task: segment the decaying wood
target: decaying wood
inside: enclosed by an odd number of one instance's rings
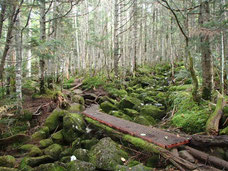
[[[192,163],[178,156],[177,156],[170,151],[148,142],[136,137],[130,136],[132,135],[125,134],[109,127],[105,125],[93,120],[93,119],[86,117],[85,116],[86,121],[91,125],[92,125],[96,128],[104,130],[109,136],[121,139],[123,141],[128,142],[134,145],[135,147],[140,148],[149,152],[157,153],[161,155],[163,157],[168,160],[175,166],[182,171],[189,170],[198,170],[200,171],[205,170],[209,171],[211,170],[215,171],[218,169],[209,166],[203,165],[205,164]]]
[[[6,146],[12,144],[16,142],[18,143],[19,142],[25,142],[29,140],[31,138],[27,135],[23,134],[16,134],[18,135],[13,135],[13,136],[2,139],[0,139],[0,144],[1,146],[5,145]]]
[[[227,148],[228,144],[228,136],[226,135],[215,136],[205,135],[192,135],[190,143],[191,146],[202,147],[217,146],[222,147],[226,146]]]
[[[211,114],[206,124],[206,130],[207,134],[212,135],[218,135],[219,129],[219,122],[221,118],[223,113],[223,109],[225,105],[226,102],[224,97],[218,92],[218,95],[216,107],[215,111]]]
[[[54,110],[57,106],[57,104],[56,104],[52,101],[49,103],[40,105],[37,109],[33,114],[33,116],[38,116],[45,112],[50,112]]]
[[[228,162],[217,157],[213,156],[210,155],[206,153],[190,147],[188,146],[184,146],[185,149],[196,158],[197,158],[206,162],[207,163],[211,164],[221,169],[228,170]]]

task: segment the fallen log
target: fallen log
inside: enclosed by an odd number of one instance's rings
[[[223,109],[225,105],[226,101],[224,97],[218,92],[217,102],[215,111],[210,115],[208,121],[207,119],[206,128],[206,133],[210,135],[218,135],[219,129],[219,122],[221,118],[223,113]]]
[[[85,119],[88,123],[96,128],[104,130],[109,136],[121,139],[121,140],[132,144],[136,147],[144,150],[150,152],[159,154],[163,157],[168,160],[181,171],[190,170],[196,170],[194,169],[201,170],[208,170],[206,171],[213,170],[218,170],[214,168],[209,166],[207,166],[202,164],[192,163],[180,157],[175,155],[171,152],[170,151],[153,144],[141,139],[118,131],[99,122],[87,117],[85,117]]]
[[[215,136],[205,135],[192,135],[191,138],[190,142],[190,146],[201,147],[208,147],[212,146],[223,147],[228,146],[228,136],[226,135]]]
[[[204,161],[205,162],[213,165],[219,168],[224,170],[228,170],[228,162],[217,157],[213,156],[210,155],[206,153],[190,147],[188,146],[184,146],[185,149],[192,155],[196,158],[197,158]]]

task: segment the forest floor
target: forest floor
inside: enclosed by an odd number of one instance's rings
[[[23,105],[24,115],[9,115],[1,116],[0,123],[0,144],[5,141],[10,142],[3,144],[0,148],[0,157],[6,155],[13,155],[16,159],[15,168],[40,169],[41,171],[43,167],[50,167],[49,163],[55,161],[62,163],[55,163],[54,168],[68,168],[73,168],[70,158],[73,155],[80,157],[75,151],[85,150],[87,159],[80,159],[85,162],[89,161],[88,165],[96,166],[97,169],[105,169],[105,167],[112,167],[104,162],[102,166],[98,166],[94,160],[100,160],[98,156],[94,157],[90,156],[95,153],[94,148],[99,146],[99,144],[107,141],[112,144],[111,140],[103,138],[110,137],[124,149],[128,154],[129,158],[125,163],[125,158],[118,156],[122,160],[117,162],[118,167],[125,170],[131,168],[148,170],[176,170],[163,155],[158,155],[142,148],[133,145],[122,140],[109,135],[102,129],[92,126],[86,119],[86,127],[83,122],[78,122],[81,118],[76,115],[71,115],[82,111],[87,107],[93,104],[99,104],[102,111],[110,115],[133,122],[150,127],[156,127],[166,131],[175,133],[179,136],[182,135],[203,134],[208,116],[215,110],[215,106],[211,103],[202,101],[199,105],[192,100],[191,91],[192,87],[190,79],[182,65],[176,67],[176,72],[175,80],[170,80],[170,67],[167,65],[161,65],[150,68],[140,68],[136,77],[128,77],[124,80],[110,80],[102,76],[86,77],[83,79],[77,79],[73,78],[64,82],[62,93],[58,91],[50,91],[45,95],[39,95],[36,93],[25,93]],[[206,147],[205,148],[199,147],[199,149],[214,155],[221,159],[228,160],[228,149],[218,146]],[[191,157],[186,160],[188,167],[195,167],[199,161],[187,152],[187,157]],[[59,148],[58,155],[53,153],[48,150],[52,145]],[[224,125],[226,118],[226,112],[221,121],[221,128],[226,129],[227,123]],[[31,139],[23,142],[18,142],[17,136]],[[54,158],[45,159],[45,154],[52,155]],[[42,166],[39,162],[43,156],[45,160],[40,163],[47,163]],[[177,153],[182,154],[183,149],[178,148]],[[53,110],[57,107],[66,109],[64,110]],[[12,113],[16,110],[12,109],[6,113]],[[105,156],[109,155],[109,152],[105,151]],[[34,160],[39,163],[30,163]],[[174,85],[169,84],[174,81]],[[112,168],[111,170],[115,170],[118,168]],[[121,150],[115,147],[117,151]],[[109,158],[114,158],[117,156],[113,156]],[[75,120],[75,116],[79,117]],[[68,118],[70,122],[67,122]]]

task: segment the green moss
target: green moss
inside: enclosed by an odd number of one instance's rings
[[[96,168],[95,167],[92,163],[82,161],[76,160],[77,161],[72,161],[67,164],[67,171],[95,171]]]
[[[27,152],[31,151],[32,148],[36,146],[32,144],[24,144],[26,145],[22,145],[20,148],[19,146],[19,150],[23,152]]]
[[[135,160],[130,160],[127,165],[128,167],[132,167],[137,165],[141,163],[140,162]]]
[[[93,139],[86,140],[82,140],[81,143],[81,147],[85,149],[90,150],[94,145],[98,143],[98,140],[95,138],[91,138]]]
[[[152,169],[143,165],[144,164],[139,164],[137,165],[136,165],[132,167],[127,166],[119,165],[116,166],[115,171],[151,171]]]
[[[105,113],[109,113],[110,111],[115,110],[118,108],[110,102],[108,101],[104,101],[106,102],[101,103],[100,107]]]
[[[45,148],[53,144],[53,141],[50,137],[49,139],[45,139],[40,141],[39,144],[40,142],[40,147],[43,148]]]
[[[15,158],[13,156],[7,155],[5,156],[0,156],[0,166],[3,167],[14,167],[16,162]]]
[[[139,115],[139,112],[133,109],[130,109],[126,108],[125,107],[124,112],[131,117],[133,117]]]
[[[161,110],[157,107],[153,105],[146,105],[142,107],[141,110],[140,114],[142,114],[144,116],[151,116],[155,119],[158,119],[159,120],[163,118],[165,114],[165,112]]]
[[[52,144],[51,146],[47,147],[44,151],[45,154],[51,156],[52,158],[57,160],[59,157],[59,156],[63,149],[62,149],[61,145],[57,144]]]
[[[81,140],[82,139],[79,138],[75,139],[72,143],[72,148],[75,149],[80,147],[81,145]]]
[[[193,101],[192,97],[190,92],[184,92],[180,91],[178,92],[174,92],[170,94],[169,98],[172,102],[172,106],[176,106],[175,107],[177,111],[173,117],[171,121],[171,123],[177,127],[181,128],[184,131],[190,133],[194,133],[201,132],[205,130],[205,126],[209,116],[210,110],[208,106],[209,105],[207,102],[203,102],[199,105]]]
[[[73,148],[68,147],[63,151],[61,152],[59,157],[61,158],[65,156],[71,156],[73,152]]]
[[[173,86],[169,88],[169,91],[180,91],[191,90],[192,89],[192,85],[190,84],[186,85]]]
[[[48,127],[50,132],[53,132],[56,128],[56,127],[60,125],[63,117],[64,116],[68,113],[67,112],[63,110],[57,109],[55,110],[49,115],[44,124],[44,126],[47,126]]]
[[[128,157],[127,153],[120,149],[120,148],[115,142],[111,140],[112,139],[108,137],[102,139],[94,146],[92,148],[89,153],[90,162],[94,164],[97,168],[101,169],[110,170],[114,170],[117,164],[122,164],[121,157],[127,159]]]
[[[109,88],[105,88],[105,89],[109,94],[110,95],[113,97],[118,98],[119,97],[123,98],[124,97],[128,95],[126,94],[128,94],[126,90],[122,89],[112,88],[114,87],[107,87]]]
[[[85,132],[85,123],[82,115],[74,113],[67,114],[63,119],[63,129],[62,133],[65,140],[70,143],[72,142],[82,134]]]
[[[221,130],[220,131],[220,135],[228,135],[228,127],[225,128]]]
[[[76,149],[73,153],[74,156],[79,160],[83,161],[87,161],[88,162],[89,161],[88,154],[88,150],[80,148],[78,149]]]
[[[33,134],[32,135],[32,140],[41,140],[46,138],[47,137],[45,132],[40,130],[41,131],[36,132]]]
[[[51,139],[52,139],[54,143],[61,144],[64,142],[63,133],[62,135],[62,130],[59,131],[51,135]]]
[[[0,167],[0,171],[18,171],[18,169],[5,167]]]
[[[138,109],[141,105],[141,101],[138,99],[134,97],[127,96],[121,100],[119,104],[119,108],[122,109],[126,108],[133,109]]]
[[[85,103],[85,101],[83,97],[79,95],[74,95],[71,100],[72,100],[73,103],[78,103],[84,105]]]
[[[60,166],[55,163],[49,163],[47,164],[42,164],[39,166],[34,168],[33,171],[67,171],[67,169],[63,168],[65,167]]]
[[[156,122],[152,116],[138,116],[134,118],[134,122],[144,125],[148,126],[153,125],[157,124],[156,123]]]
[[[106,84],[106,78],[98,76],[94,76],[92,77],[88,77],[83,80],[83,86],[82,84],[83,89],[91,89],[95,87],[95,88],[99,88],[98,87]]]
[[[35,167],[41,164],[53,162],[53,158],[51,156],[47,155],[42,155],[44,156],[36,157],[29,157],[23,158],[23,160],[21,162],[19,167],[20,169],[21,170],[27,167],[28,166]]]
[[[33,146],[28,154],[28,156],[32,157],[41,156],[43,154],[42,150],[41,150],[36,146],[34,146],[34,148]]]
[[[25,121],[31,121],[32,119],[32,114],[33,116],[32,112],[31,112],[27,110],[23,110],[21,115],[20,116],[20,120]]]
[[[117,117],[127,120],[130,120],[131,122],[132,118],[131,117],[127,115],[120,111],[113,111],[109,112],[109,114],[114,116]]]
[[[70,108],[68,110],[69,112],[74,113],[80,112],[84,110],[84,106],[78,103],[75,103],[71,104]]]
[[[146,162],[146,166],[154,168],[157,168],[160,161],[160,158],[158,154],[155,154],[149,158]]]

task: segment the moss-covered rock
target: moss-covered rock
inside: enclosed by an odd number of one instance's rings
[[[80,148],[78,149],[76,149],[73,153],[74,156],[79,160],[83,161],[87,161],[88,163],[89,159],[88,154],[88,150]]]
[[[114,170],[117,164],[122,164],[121,158],[123,158],[127,159],[128,157],[127,153],[120,149],[119,145],[110,139],[112,138],[107,137],[100,140],[97,144],[93,146],[89,153],[90,162],[94,164],[97,168],[101,169],[110,170]]]
[[[106,113],[108,113],[113,110],[117,110],[117,107],[115,105],[108,101],[106,101],[102,103],[101,104],[100,106],[102,110]]]
[[[60,162],[67,163],[71,161],[71,156],[65,156],[61,158],[60,161]]]
[[[75,139],[72,143],[72,147],[73,149],[77,149],[77,148],[81,147],[81,140],[82,139],[79,138]]]
[[[81,143],[81,147],[85,149],[90,150],[92,146],[93,146],[98,143],[98,140],[95,138],[91,138],[93,139],[86,140],[82,140]]]
[[[221,130],[220,131],[220,135],[228,135],[228,127],[225,128]]]
[[[142,107],[141,110],[140,114],[147,116],[151,116],[155,119],[159,119],[158,120],[164,117],[165,113],[165,112],[161,110],[157,107],[153,105],[146,105]]]
[[[115,100],[107,96],[103,96],[99,98],[98,103],[100,104],[106,101],[107,101],[113,104],[114,105],[116,105],[118,102]]]
[[[95,171],[96,168],[95,167],[92,163],[82,161],[76,160],[74,161],[72,161],[67,164],[67,170],[70,171]]]
[[[127,120],[130,120],[131,122],[132,118],[131,117],[125,114],[121,111],[111,111],[109,114],[114,116],[117,117]]]
[[[156,122],[152,116],[138,116],[134,118],[134,122],[144,125],[148,126],[153,125],[157,124],[156,123]]]
[[[121,100],[119,104],[119,108],[122,109],[126,108],[133,109],[138,109],[141,105],[141,101],[138,99],[134,97],[127,96]]]
[[[62,149],[61,145],[57,144],[54,144],[50,146],[45,149],[44,152],[45,154],[50,156],[54,159],[56,160],[60,157],[59,156],[63,149]]]
[[[139,115],[139,112],[133,109],[131,109],[126,108],[124,109],[124,113],[125,113],[131,117],[135,117],[135,116]]]
[[[152,171],[152,169],[143,165],[144,164],[138,164],[138,165],[131,167],[127,166],[119,165],[116,166],[115,171]]]
[[[192,89],[192,85],[191,84],[187,84],[185,85],[173,86],[169,88],[169,91],[180,91],[191,90]]]
[[[13,156],[7,155],[5,156],[0,156],[0,166],[3,167],[14,167],[16,162],[15,158]]]
[[[5,167],[0,167],[0,171],[18,171],[18,169]]]
[[[67,171],[65,168],[55,163],[49,163],[45,164],[41,164],[40,166],[33,168],[33,171]]]
[[[61,158],[65,156],[71,156],[73,152],[73,149],[69,147],[68,147],[60,153],[59,157]]]
[[[38,131],[33,134],[32,135],[32,140],[38,141],[43,139],[47,138],[46,133],[44,131],[40,130]]]
[[[41,156],[43,153],[41,149],[39,147],[35,146],[34,147],[33,146],[28,154],[28,156],[32,157]]]
[[[74,113],[67,114],[63,119],[63,129],[62,133],[65,140],[70,143],[72,142],[81,135],[81,134],[85,132],[85,122],[82,115]]]
[[[84,105],[85,103],[85,101],[83,97],[79,95],[74,95],[71,100],[72,100],[73,103],[78,103]]]
[[[160,160],[160,156],[157,154],[152,154],[154,155],[150,157],[146,162],[146,166],[154,168],[157,168],[161,159]]]
[[[24,145],[23,145],[20,147],[19,148],[20,151],[23,152],[27,152],[32,151],[30,150],[34,147],[36,147],[36,145],[30,144],[26,144]]]
[[[42,155],[44,156],[34,157],[26,157],[23,159],[22,160],[19,167],[20,169],[21,170],[25,168],[27,168],[27,166],[34,167],[35,167],[41,164],[50,163],[54,161],[52,157],[48,155]]]
[[[80,112],[84,110],[85,109],[83,105],[78,103],[74,103],[72,104],[71,104],[70,108],[68,110],[69,112],[74,113]]]
[[[48,117],[45,122],[44,125],[45,126],[47,126],[48,127],[50,132],[53,132],[56,128],[58,126],[62,124],[62,121],[63,117],[69,112],[63,110],[57,109],[55,109]]]
[[[64,142],[64,138],[62,132],[62,130],[59,131],[51,135],[51,139],[52,139],[54,143],[61,144]]]
[[[45,148],[53,144],[54,143],[52,139],[50,138],[42,140],[38,143],[40,143],[40,147],[43,148]]]

